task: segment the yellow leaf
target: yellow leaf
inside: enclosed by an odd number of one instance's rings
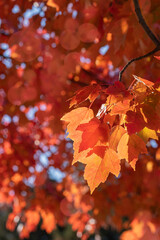
[[[146,143],[147,143],[149,138],[158,140],[158,137],[155,130],[152,130],[146,127],[142,129],[138,134],[144,141]]]

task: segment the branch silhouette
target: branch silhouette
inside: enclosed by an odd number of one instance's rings
[[[138,20],[141,25],[148,36],[156,46],[153,50],[149,52],[144,55],[131,59],[123,68],[119,73],[119,81],[123,80],[122,79],[122,76],[124,72],[132,62],[138,61],[152,55],[156,52],[160,50],[160,41],[155,35],[149,27],[146,22],[143,16],[139,5],[139,1],[137,0],[133,0],[135,9],[135,12],[138,18]]]

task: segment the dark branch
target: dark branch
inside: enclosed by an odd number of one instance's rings
[[[140,23],[147,34],[156,46],[160,45],[160,42],[155,35],[151,30],[147,24],[143,16],[142,15],[138,0],[133,0],[136,14],[138,18],[139,22]]]
[[[136,58],[134,58],[127,63],[120,72],[119,75],[119,81],[121,81],[123,73],[128,67],[132,62],[138,61],[144,58],[148,57],[152,55],[158,51],[160,50],[160,46],[157,46],[156,48],[144,55],[140,56]]]
[[[124,72],[132,62],[138,61],[149,56],[150,56],[156,52],[160,50],[160,41],[151,30],[147,24],[143,16],[139,5],[139,1],[137,0],[133,0],[135,9],[135,12],[138,18],[139,22],[149,37],[156,46],[156,48],[144,55],[140,56],[136,58],[131,59],[123,68],[120,72],[119,75],[119,81],[123,80],[122,79],[122,76]]]

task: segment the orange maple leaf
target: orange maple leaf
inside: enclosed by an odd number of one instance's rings
[[[79,130],[83,132],[82,137],[82,141],[79,147],[79,152],[87,149],[90,148],[94,147],[99,140],[103,143],[105,143],[108,141],[109,133],[109,128],[107,124],[101,123],[101,121],[96,118],[92,118],[91,121],[85,124],[82,124],[77,127],[77,130]]]
[[[116,151],[117,151],[117,149],[119,142],[121,138],[126,132],[124,128],[118,125],[114,127],[113,126],[111,134],[109,138],[109,144],[110,148],[111,148]]]
[[[118,155],[120,159],[125,159],[130,163],[131,167],[135,170],[135,166],[138,159],[139,154],[146,153],[147,153],[146,145],[142,139],[138,136],[135,134],[129,136],[126,132],[121,138],[118,145],[117,149],[118,151]]]
[[[120,170],[120,161],[116,152],[113,150],[107,147],[103,158],[94,153],[88,157],[86,159],[86,164],[87,164],[85,168],[84,177],[87,181],[90,188],[92,194],[95,189],[95,188],[99,186],[100,183],[104,183],[106,180],[109,174],[110,173],[111,173],[118,177]]]
[[[136,80],[141,83],[142,83],[146,86],[148,87],[152,87],[154,84],[154,83],[148,80],[144,79],[140,77],[138,77],[135,75],[132,76],[136,79],[134,80]]]
[[[70,137],[73,141],[76,136],[76,130],[78,126],[82,123],[86,123],[90,121],[94,116],[94,114],[92,110],[85,107],[83,107],[75,109],[68,113],[64,115],[64,116],[60,119],[69,123],[67,127],[67,132],[69,132],[68,137],[69,139]]]

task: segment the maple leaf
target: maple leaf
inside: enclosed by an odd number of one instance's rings
[[[125,89],[125,87],[122,83],[118,81],[119,82],[115,82],[115,83],[113,86],[109,86],[105,91],[109,95],[107,99],[106,104],[110,106],[109,108],[110,110],[110,114],[112,115],[121,114],[119,115],[124,114],[128,111],[130,107],[130,103],[133,98],[133,97],[130,93],[130,91]]]
[[[90,122],[83,124],[79,125],[76,129],[83,132],[82,137],[82,141],[79,147],[79,152],[80,152],[89,148],[91,148],[95,146],[98,141],[102,141],[100,142],[105,143],[108,141],[109,133],[109,128],[107,124],[101,123],[101,121],[96,118],[94,118],[90,120]]]
[[[127,130],[129,134],[130,135],[140,131],[141,130],[145,127],[145,122],[143,116],[140,111],[137,110],[136,112],[132,111],[128,111],[126,114],[126,122]]]
[[[88,157],[87,156],[86,162],[87,164],[85,168],[84,177],[87,181],[91,191],[92,194],[94,190],[100,183],[104,183],[106,180],[109,174],[110,173],[114,174],[117,178],[118,177],[120,170],[120,161],[116,152],[113,150],[107,147],[103,158],[94,153]],[[104,150],[103,148],[102,152]]]
[[[93,112],[92,110],[85,107],[83,107],[75,109],[68,113],[64,115],[64,116],[60,119],[69,123],[67,127],[67,131],[69,132],[68,137],[69,138],[74,139],[76,137],[75,133],[76,135],[76,130],[78,126],[82,123],[85,123],[90,121],[94,116]]]
[[[144,142],[140,137],[135,134],[132,134],[130,137],[126,132],[121,138],[118,145],[117,149],[119,158],[121,159],[125,159],[130,163],[131,167],[135,170],[135,166],[139,156],[139,154],[146,153],[147,153],[147,151],[146,146]]]
[[[105,91],[105,92],[110,95],[114,95],[125,94],[123,93],[127,90],[126,89],[123,83],[119,81],[116,81],[113,86],[109,86]]]
[[[92,102],[97,98],[101,89],[100,85],[98,85],[94,84],[83,88],[78,91],[77,92],[75,96],[71,99],[70,106],[71,107],[78,104],[83,102],[84,101],[88,99],[89,99],[91,103]]]
[[[130,103],[131,99],[124,99],[121,101],[119,101],[112,106],[111,109],[111,110],[110,114],[113,115],[120,114],[124,114],[128,111],[130,107]]]
[[[77,128],[81,123],[86,123],[90,121],[94,116],[93,111],[90,109],[84,107],[80,108],[77,108],[66,114],[60,119],[69,123],[67,127],[67,131],[69,132],[68,137],[72,139],[74,141],[73,146],[74,151],[74,155],[72,164],[77,163],[75,162],[80,161],[82,162],[85,157],[90,149],[87,150],[82,152],[79,152],[79,147],[81,143],[82,139],[82,132],[78,131]]]
[[[148,128],[146,127],[142,129],[138,134],[138,136],[140,136],[143,140],[146,144],[147,143],[149,139],[149,138],[158,140],[158,137],[156,131]]]
[[[150,88],[149,88],[144,84],[140,82],[136,82],[132,87],[132,91],[134,95],[134,98],[136,102],[141,104],[144,100],[145,102],[146,96],[147,96],[149,91],[150,91]]]
[[[87,157],[91,156],[93,153],[97,155],[102,158],[104,157],[106,149],[106,146],[100,145],[98,145],[94,147],[93,146],[92,150],[89,151],[87,155]],[[84,163],[87,163],[87,160],[85,160]]]
[[[83,163],[85,162],[86,157],[88,153],[89,151],[90,153],[91,148],[87,148],[86,150],[79,152],[79,147],[81,143],[82,139],[82,132],[80,131],[76,131],[76,136],[75,140],[76,139],[73,144],[74,153],[73,158],[72,164],[76,163],[77,161]]]
[[[154,83],[148,80],[144,79],[140,77],[138,77],[135,75],[132,76],[139,82],[142,83],[146,86],[148,87],[152,87],[154,84]]]
[[[112,127],[115,121],[116,116],[114,115],[110,115],[109,113],[104,116],[103,122],[108,124]]]
[[[144,117],[144,119],[146,123],[146,127],[147,127],[154,130],[158,130],[160,127],[160,98],[159,94],[155,93],[151,93],[148,97],[147,95],[146,101],[141,105],[141,111]]]
[[[111,131],[111,134],[109,138],[109,144],[110,148],[111,148],[116,151],[117,151],[117,149],[119,142],[121,138],[126,132],[126,131],[123,127],[118,125],[118,126],[113,127]]]

